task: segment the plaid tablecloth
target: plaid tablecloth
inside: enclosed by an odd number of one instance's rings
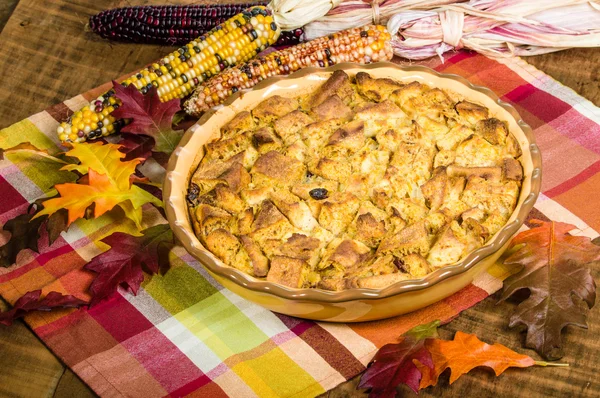
[[[231,396],[302,397],[319,395],[361,372],[380,346],[397,340],[398,336],[415,325],[438,319],[450,319],[499,289],[507,271],[497,264],[460,292],[425,309],[393,319],[357,324],[330,324],[297,319],[271,312],[242,299],[216,283],[184,249],[176,248],[171,252],[173,267],[166,275],[146,279],[137,296],[122,292],[90,310],[65,310],[29,315],[25,320],[50,349],[100,395],[149,397],[193,395],[205,397]],[[446,58],[445,64],[430,59],[427,64],[440,71],[462,75],[474,83],[487,86],[516,107],[526,122],[532,126],[543,155],[543,192],[531,215],[536,218],[567,222],[577,226],[577,233],[595,238],[600,227],[600,195],[596,192],[600,179],[600,109],[520,59],[494,60],[472,53],[460,52]],[[77,222],[50,247],[43,237],[39,255],[27,250],[19,256],[17,265],[0,271],[0,294],[11,303],[28,291],[42,288],[44,293],[53,290],[88,298],[86,290],[94,275],[81,268],[93,257],[108,248],[98,240],[116,231],[133,231],[133,225],[115,211],[94,220]],[[24,157],[15,163],[0,161],[0,224],[27,210],[28,204],[40,196],[56,176],[46,166]],[[59,120],[108,87],[103,86],[64,102],[0,131],[0,147],[6,148],[27,141],[54,152],[60,150],[54,132]],[[159,162],[151,160],[143,167],[146,174],[158,179],[164,171]],[[146,225],[166,222],[157,211],[149,208],[143,217]]]

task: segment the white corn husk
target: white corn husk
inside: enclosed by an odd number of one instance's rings
[[[311,40],[315,38],[324,36],[339,31],[373,23],[378,24],[386,24],[389,18],[401,11],[425,9],[430,9],[447,4],[456,3],[456,0],[342,0],[340,4],[333,8],[325,15],[319,18],[315,18],[309,23],[304,26],[304,35],[306,40]]]
[[[266,6],[272,11],[275,22],[282,30],[292,30],[303,26],[314,20],[324,16],[333,8],[337,7],[343,0],[273,0]]]
[[[392,44],[395,54],[410,59],[422,59],[441,54],[452,49],[468,48],[487,55],[499,57],[534,55],[551,52],[573,47],[600,47],[600,9],[598,1],[580,0],[557,0],[535,1],[513,0],[502,1],[492,0],[472,0],[467,3],[459,3],[443,6],[430,11],[417,13],[409,11],[396,14],[388,22],[388,29],[394,38]]]
[[[380,23],[385,23],[393,37],[392,44],[395,54],[410,59],[423,59],[455,49],[468,48],[490,56],[506,57],[541,54],[573,47],[600,47],[600,0],[478,0],[446,2],[440,1],[390,0],[379,3]],[[357,0],[344,1],[325,16],[307,25],[305,31],[307,36],[328,33],[323,26],[326,20],[333,24],[330,28],[337,30],[366,23],[373,15],[370,3],[363,3],[363,7],[356,7]],[[393,14],[382,12],[387,6],[402,10]],[[353,5],[351,12],[343,9],[347,10]]]

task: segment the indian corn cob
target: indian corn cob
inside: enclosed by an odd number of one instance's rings
[[[254,6],[240,13],[203,35],[125,80],[122,85],[132,84],[145,95],[152,86],[156,88],[162,102],[187,96],[192,92],[194,87],[228,67],[248,60],[275,42],[279,36],[280,29],[273,20],[270,10],[262,6]],[[126,124],[126,120],[116,120],[111,114],[121,103],[112,89],[72,115],[67,121],[60,124],[57,130],[59,139],[64,142],[82,142],[111,134],[117,131]]]
[[[265,56],[227,70],[213,77],[205,84],[196,88],[195,93],[185,102],[185,111],[196,116],[212,107],[221,103],[228,97],[239,90],[251,88],[260,81],[272,76],[289,74],[299,69],[310,66],[319,67],[325,67],[342,62],[355,62],[365,64],[379,61],[390,60],[393,56],[392,48],[390,42],[391,37],[384,26],[378,25],[370,25],[363,27],[350,29],[319,38],[279,51],[272,52]]]
[[[188,5],[135,6],[118,8],[103,11],[90,17],[89,24],[91,30],[106,39],[140,43],[150,43],[168,45],[183,45],[214,28],[229,18],[254,5],[268,5],[266,0],[253,3]],[[299,42],[304,30],[300,28],[282,33],[275,45],[291,45]]]

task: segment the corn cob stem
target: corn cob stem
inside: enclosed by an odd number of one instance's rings
[[[93,32],[106,39],[126,42],[159,44],[166,45],[183,45],[214,28],[245,9],[255,5],[268,5],[266,0],[252,3],[226,4],[139,6],[116,8],[103,11],[90,17],[89,26]],[[275,45],[289,45],[298,43],[304,31],[300,28],[294,30],[283,32]]]
[[[275,42],[281,31],[274,21],[270,11],[263,6],[255,6],[235,16],[196,39],[124,81],[123,85],[132,84],[145,95],[151,86],[155,86],[162,101],[185,97],[191,93],[194,87],[228,67],[248,60]],[[69,120],[60,124],[57,130],[59,139],[64,142],[81,142],[118,132],[120,128],[126,124],[127,120],[117,120],[110,114],[122,103],[111,90],[73,114]]]
[[[197,116],[212,107],[221,103],[228,97],[239,90],[251,88],[260,81],[275,75],[286,75],[304,67],[325,67],[342,62],[355,62],[364,64],[392,59],[393,54],[390,42],[391,37],[384,26],[378,25],[371,25],[360,28],[353,28],[326,36],[279,51],[273,52],[265,56],[227,70],[213,77],[204,85],[197,88],[194,93],[185,103],[185,109],[189,114]]]

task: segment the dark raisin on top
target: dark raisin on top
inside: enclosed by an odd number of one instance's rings
[[[197,203],[198,193],[199,195],[200,190],[198,185],[194,183],[191,183],[187,193],[186,198],[189,204],[195,206]]]
[[[316,188],[309,191],[309,194],[313,199],[320,200],[326,199],[328,197],[328,193],[327,189],[323,188]]]

